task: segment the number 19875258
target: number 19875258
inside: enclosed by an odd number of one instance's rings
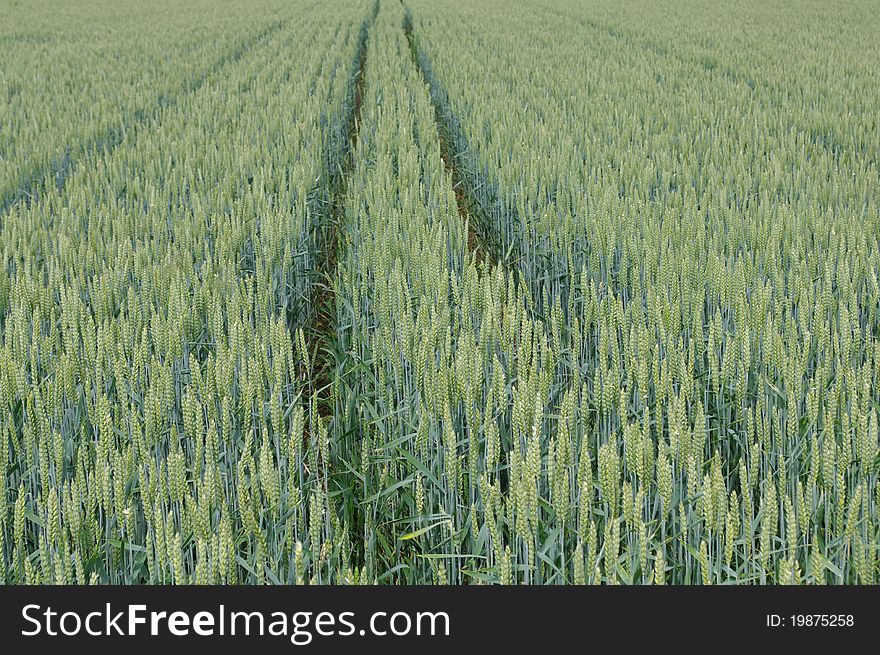
[[[767,627],[793,627],[797,628],[808,627],[852,627],[855,623],[853,614],[794,614],[786,616],[775,614],[768,614],[766,617],[766,623]]]

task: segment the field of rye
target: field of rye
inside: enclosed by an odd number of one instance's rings
[[[0,6],[0,581],[12,584],[880,584],[880,74],[880,14],[871,0],[692,0],[481,0],[156,0],[37,0]]]

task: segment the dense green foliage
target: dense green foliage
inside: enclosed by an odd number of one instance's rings
[[[412,3],[414,30],[444,123],[481,214],[484,239],[497,247],[528,288],[539,334],[547,340],[532,364],[532,375],[550,379],[523,403],[537,408],[516,426],[516,397],[503,398],[498,411],[514,406],[513,430],[501,428],[503,448],[513,457],[540,452],[532,493],[544,503],[528,531],[520,530],[508,503],[522,494],[511,481],[500,524],[526,579],[533,571],[560,582],[568,562],[592,581],[647,581],[664,561],[674,582],[874,581],[877,570],[878,516],[876,384],[880,371],[878,259],[877,81],[856,58],[853,73],[834,75],[835,61],[823,61],[841,34],[865,30],[848,12],[832,31],[808,13],[780,45],[767,25],[751,35],[769,54],[744,43],[741,30],[728,30],[713,9],[685,21],[650,20],[664,8],[645,5],[635,26],[608,2],[595,7],[550,2],[506,13],[455,3]],[[770,21],[780,9],[737,4],[750,12],[731,22]],[[485,383],[476,404],[491,408]],[[713,37],[721,42],[716,54],[701,41]],[[582,473],[596,468],[598,484]],[[680,22],[693,24],[683,39]]]
[[[0,515],[0,577],[7,582],[196,583],[812,584],[880,582],[880,178],[878,166],[880,20],[863,0],[841,3],[679,2],[432,0],[338,2],[201,0],[178,10],[97,1],[68,3],[51,19],[46,6],[7,8],[18,20],[0,30],[11,55],[0,71],[0,424],[5,456]]]
[[[55,2],[42,1],[0,6],[0,23],[4,25],[0,38],[4,55],[0,75],[3,88],[0,98],[0,209],[20,200],[29,201],[53,181],[60,185],[76,164],[88,165],[106,149],[114,147],[137,122],[155,117],[162,108],[195,89],[225,63],[236,58],[263,34],[278,27],[278,11],[285,3],[273,0],[258,4],[256,12],[250,4],[232,1],[200,0],[183,4],[166,0],[157,3]],[[170,13],[175,17],[170,21],[160,19]],[[212,20],[204,21],[205,13],[213,13]]]
[[[292,581],[296,578],[294,544],[333,512],[317,505],[308,519],[302,507],[321,484],[312,441],[303,443],[308,415],[308,381],[295,340],[309,322],[313,262],[321,240],[320,220],[330,194],[328,169],[338,166],[361,26],[369,8],[340,13],[338,5],[303,13],[295,6],[281,5],[283,28],[259,35],[241,57],[218,66],[199,87],[131,129],[118,147],[75,169],[61,190],[49,189],[36,203],[14,205],[2,219],[0,305],[3,309],[0,385],[7,507],[1,516],[4,575],[11,581],[79,582]],[[222,16],[214,26],[215,37],[230,29]]]

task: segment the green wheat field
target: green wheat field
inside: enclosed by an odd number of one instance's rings
[[[0,579],[9,584],[871,584],[880,582],[880,67],[880,12],[874,0],[351,0],[14,0],[0,4]]]

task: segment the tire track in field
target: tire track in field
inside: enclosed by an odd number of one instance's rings
[[[468,252],[473,253],[480,265],[486,262],[492,267],[495,263],[494,253],[486,238],[488,223],[476,214],[473,208],[477,206],[472,195],[467,190],[466,182],[462,176],[452,145],[453,141],[447,121],[442,120],[443,113],[434,98],[434,87],[423,69],[413,34],[412,17],[404,4],[403,29],[412,59],[423,80],[430,90],[431,102],[434,108],[434,119],[439,128],[437,132],[440,138],[440,157],[443,161],[443,166],[452,179],[452,188],[455,193],[455,203],[458,208],[458,214],[467,226],[468,237],[467,242]],[[479,227],[482,234],[478,233],[477,223],[482,223]]]
[[[163,111],[176,105],[199,90],[217,73],[241,60],[243,56],[282,28],[291,20],[287,18],[276,21],[242,41],[233,52],[217,60],[181,90],[175,93],[161,93],[151,108],[135,110],[119,125],[110,128],[104,134],[83,143],[71,145],[66,154],[47,165],[38,167],[23,176],[16,189],[0,200],[0,217],[4,216],[15,206],[21,204],[29,208],[40,201],[42,195],[50,189],[53,183],[58,190],[63,189],[76,163],[92,154],[103,151],[112,152],[122,143],[129,131],[159,117]]]
[[[342,163],[335,170],[329,171],[331,180],[329,206],[323,218],[325,222],[320,240],[323,246],[317,254],[316,278],[312,285],[312,296],[310,300],[313,310],[312,323],[308,329],[308,336],[312,352],[311,361],[312,398],[316,400],[316,410],[322,418],[329,419],[334,411],[332,394],[327,393],[332,387],[334,369],[340,359],[336,345],[336,294],[334,286],[339,256],[339,234],[345,221],[345,202],[354,166],[362,115],[368,33],[379,11],[379,0],[376,0],[372,11],[361,26],[352,70],[350,76],[350,111],[345,120],[346,125],[344,142],[338,145],[345,151],[336,160]]]
[[[513,234],[508,238],[509,246],[505,249],[502,238],[495,226],[494,216],[507,216],[511,225],[522,225],[522,221],[514,207],[505,204],[496,189],[489,189],[482,200],[475,190],[481,186],[486,187],[489,182],[480,180],[470,171],[466,153],[472,152],[458,116],[452,111],[447,92],[432,71],[430,61],[425,53],[419,49],[418,38],[414,32],[410,8],[401,0],[405,13],[403,28],[414,64],[428,87],[440,136],[441,156],[452,177],[459,213],[468,226],[468,251],[474,252],[478,262],[482,262],[486,271],[500,265],[527,293],[525,309],[536,325],[546,327],[546,317],[537,303],[539,296],[529,295],[530,282],[519,265],[522,256],[521,235]]]
[[[425,53],[419,49],[418,40],[413,28],[411,11],[404,1],[400,0],[404,10],[403,28],[413,62],[428,87],[440,139],[440,149],[444,164],[451,173],[459,212],[468,227],[468,248],[483,265],[483,270],[489,275],[499,265],[524,292],[524,308],[535,329],[544,332],[550,329],[548,322],[549,308],[540,307],[540,294],[532,290],[532,282],[524,272],[520,264],[522,260],[522,235],[514,234],[509,237],[507,250],[492,216],[507,216],[512,225],[522,225],[522,220],[515,208],[504,203],[497,189],[489,189],[482,201],[475,190],[481,185],[485,188],[488,182],[479,180],[468,165],[467,155],[471,150],[459,118],[452,110],[447,92],[432,71],[430,61]],[[567,296],[562,303],[567,306]]]

